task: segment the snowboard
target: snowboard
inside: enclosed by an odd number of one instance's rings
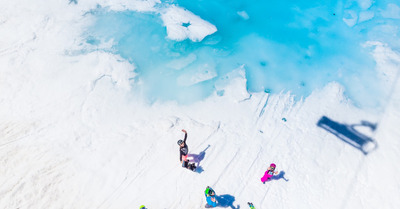
[[[196,171],[196,168],[195,163],[189,163],[189,160],[187,160],[182,163],[182,167],[184,167],[192,171]]]

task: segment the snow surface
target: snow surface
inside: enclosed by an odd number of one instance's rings
[[[165,25],[167,30],[168,38],[179,41],[186,39],[189,39],[193,41],[201,41],[207,36],[217,31],[216,27],[210,23],[200,18],[200,17],[185,9],[174,5],[167,8],[162,12],[161,17]]]
[[[137,208],[143,204],[150,208],[202,208],[205,203],[203,192],[207,185],[213,187],[225,208],[246,208],[249,201],[259,208],[400,208],[400,167],[396,164],[400,156],[400,86],[399,77],[400,55],[389,46],[378,42],[367,43],[375,47],[374,56],[381,79],[390,91],[384,111],[357,108],[344,95],[344,88],[335,81],[315,91],[305,99],[295,102],[291,93],[272,94],[247,92],[245,72],[241,66],[231,73],[229,79],[217,83],[215,94],[202,101],[187,105],[179,105],[174,102],[147,104],[141,93],[132,90],[135,80],[134,66],[120,57],[106,51],[80,53],[84,44],[80,34],[91,22],[82,15],[99,4],[105,6],[112,1],[92,1],[80,2],[76,5],[67,1],[31,1],[15,0],[0,3],[0,202],[0,208]],[[368,129],[362,131],[378,143],[377,149],[366,155],[317,125],[323,115],[341,124],[359,124],[362,120],[379,124],[374,132]],[[188,130],[189,159],[200,161],[198,172],[194,173],[179,166],[177,140],[184,136],[180,129]],[[264,185],[259,180],[271,162],[277,163],[278,178]],[[132,1],[141,3],[136,9],[150,10],[155,1]],[[390,16],[395,17],[396,7],[389,6]]]

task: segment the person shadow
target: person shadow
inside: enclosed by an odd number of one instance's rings
[[[271,180],[277,180],[282,179],[286,181],[286,182],[290,180],[284,177],[285,173],[284,171],[281,171],[277,174],[279,175],[275,175],[271,177]]]
[[[193,158],[189,161],[196,163],[197,164],[196,166],[197,168],[196,167],[196,172],[199,173],[203,172],[205,170],[200,166],[200,162],[204,159],[206,152],[206,151],[210,146],[209,144],[205,149],[198,154],[188,154],[188,157]]]
[[[216,195],[215,197],[217,201],[217,207],[221,207],[226,208],[230,207],[232,209],[240,209],[240,205],[237,205],[236,208],[233,204],[235,200],[235,197],[231,195],[227,194],[223,194],[225,195]]]

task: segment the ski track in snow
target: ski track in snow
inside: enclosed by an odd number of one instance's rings
[[[97,5],[98,1],[89,1],[67,6],[58,2],[39,1],[32,4],[19,0],[0,3],[0,28],[7,33],[0,43],[0,150],[0,208],[10,209],[41,208],[96,208],[100,209],[135,208],[143,204],[150,208],[203,208],[205,203],[204,192],[207,185],[212,186],[218,195],[227,195],[233,197],[230,207],[246,207],[246,202],[253,202],[256,208],[391,208],[398,208],[400,201],[396,196],[400,196],[400,168],[394,165],[399,158],[400,90],[399,75],[400,55],[384,44],[376,46],[376,60],[384,70],[382,76],[391,90],[384,111],[356,108],[344,95],[343,87],[334,82],[314,91],[310,96],[295,102],[291,93],[270,94],[264,93],[246,94],[245,76],[220,89],[226,92],[223,96],[213,95],[203,101],[188,105],[155,102],[149,106],[143,99],[140,93],[131,89],[131,85],[141,85],[132,81],[134,66],[116,55],[102,51],[88,50],[85,54],[72,55],[68,52],[84,50],[86,45],[78,37],[88,20],[82,18],[82,14]],[[379,123],[376,131],[367,133],[378,142],[378,149],[366,155],[316,125],[321,116],[326,116],[342,124],[356,124],[363,120]],[[188,131],[189,154],[199,155],[204,151],[203,158],[199,161],[202,171],[194,172],[182,168],[178,159],[178,147],[175,142],[183,137],[182,128]],[[271,162],[277,163],[277,170],[283,172],[285,176],[262,184],[260,179]],[[127,9],[118,1],[117,8]],[[107,1],[101,1],[101,6],[107,6]],[[148,1],[148,6],[157,1]]]
[[[128,170],[125,176],[125,177],[118,187],[106,198],[104,202],[100,204],[99,209],[102,208],[110,208],[111,203],[107,206],[106,203],[111,202],[116,202],[118,201],[118,197],[122,195],[125,192],[126,188],[130,186],[138,177],[144,173],[149,164],[144,162],[143,162],[145,158],[147,158],[149,152],[148,151],[152,149],[154,145],[152,145],[147,149],[146,154],[141,156],[137,163]],[[129,173],[131,173],[134,168],[136,170],[135,175]],[[140,169],[137,173],[137,171],[138,166]],[[143,168],[143,165],[147,165],[145,166]],[[102,206],[105,205],[104,207]]]

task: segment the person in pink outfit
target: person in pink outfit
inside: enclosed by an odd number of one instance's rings
[[[276,172],[275,170],[276,166],[274,163],[272,163],[265,173],[263,177],[262,176],[261,180],[265,185],[265,182],[271,179],[274,174],[278,174],[277,170]]]

